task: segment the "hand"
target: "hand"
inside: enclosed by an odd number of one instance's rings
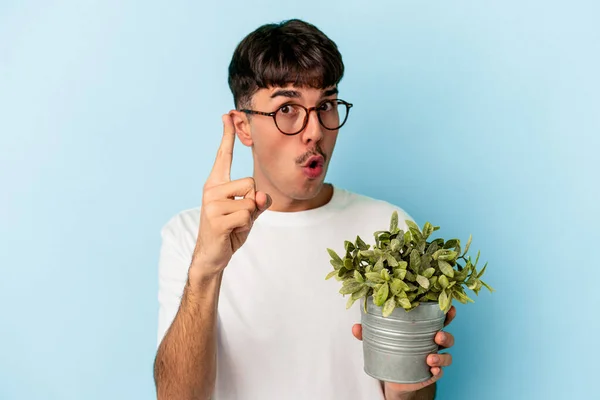
[[[235,137],[235,129],[230,114],[224,114],[223,118],[224,128],[222,141],[215,160],[213,168],[204,186],[198,237],[193,256],[191,269],[203,276],[210,276],[220,273],[228,264],[232,256],[245,242],[254,222],[272,203],[270,196],[263,192],[256,191],[254,179],[250,177],[232,181],[230,175]],[[236,200],[235,197],[244,197]]]
[[[412,392],[422,389],[434,383],[443,376],[443,372],[442,368],[451,365],[453,357],[449,354],[430,354],[427,358],[427,363],[431,368],[431,372],[433,377],[426,381],[414,384],[401,384],[389,382],[384,382],[386,396],[393,392],[396,395],[406,394]],[[435,343],[439,345],[441,350],[452,347],[454,343],[454,338],[452,334],[441,331],[435,335],[434,339]],[[453,305],[446,315],[444,326],[446,326],[456,317],[456,309]],[[355,324],[352,329],[353,334],[357,339],[362,340],[362,324]]]

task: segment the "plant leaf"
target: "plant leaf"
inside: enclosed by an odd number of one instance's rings
[[[385,280],[385,281],[389,281],[391,277],[387,269],[384,268],[380,273],[381,278]]]
[[[397,269],[394,269],[394,277],[395,277],[403,281],[406,275],[407,271],[406,269],[395,268]]]
[[[383,305],[387,299],[389,294],[389,286],[387,282],[385,282],[377,292],[375,295],[374,301],[375,305],[379,306],[383,306]]]
[[[329,254],[333,260],[338,262],[341,264],[342,264],[342,260],[338,254],[333,250],[329,248],[327,248],[327,250]]]
[[[390,223],[390,229],[388,229],[392,232],[398,228],[398,213],[395,209],[392,214],[391,220]]]
[[[395,252],[398,251],[401,247],[400,241],[397,239],[392,239],[390,245],[390,249]]]
[[[356,300],[363,297],[367,296],[371,288],[368,286],[366,285],[358,291],[353,293],[352,293],[351,297],[355,299]]]
[[[390,253],[386,253],[385,256],[388,262],[388,265],[392,267],[394,267],[398,266],[398,262]]]
[[[425,269],[422,273],[423,276],[427,278],[431,278],[434,274],[435,273],[435,269],[430,267],[430,268]]]
[[[447,275],[442,275],[438,278],[438,282],[440,286],[442,289],[446,289],[448,287],[449,283],[448,278],[445,276]]]
[[[411,304],[409,300],[406,298],[402,298],[398,300],[399,304],[399,305],[403,307],[405,309],[409,309],[411,308]]]
[[[368,249],[370,247],[360,238],[361,237],[357,235],[356,242],[356,246],[359,250],[364,251]]]
[[[352,282],[348,284],[343,286],[342,287],[339,291],[339,293],[344,295],[347,294],[351,294],[359,290],[363,287],[363,284],[358,282]]]
[[[495,292],[495,290],[490,286],[484,282],[482,281],[480,281],[482,285],[486,287],[490,292]]]
[[[363,277],[359,271],[358,270],[354,270],[354,278],[357,282],[364,283],[365,281]]]
[[[449,277],[452,278],[454,277],[454,270],[451,265],[447,262],[443,260],[439,259],[441,260],[438,260],[438,264],[441,271],[444,275]]]
[[[354,297],[349,297],[346,304],[346,309],[352,308],[351,307],[357,299],[352,298]]]
[[[377,283],[383,283],[384,281],[384,279],[382,279],[381,274],[376,272],[367,272],[369,273],[365,273],[366,278],[371,281]]]
[[[449,300],[446,290],[442,290],[442,292],[440,292],[438,301],[441,310],[445,311],[446,308]]]
[[[425,276],[419,275],[417,275],[416,278],[417,281],[421,287],[425,289],[429,289],[430,284],[429,280]]]
[[[396,306],[395,298],[392,295],[385,303],[383,307],[382,313],[383,317],[387,317],[392,314]]]
[[[413,249],[410,254],[410,266],[411,270],[415,273],[419,273],[421,264],[421,258],[418,250],[414,249]]]
[[[334,276],[338,274],[338,271],[336,270],[329,272],[325,278],[325,280],[327,280]]]
[[[466,255],[470,247],[472,240],[472,235],[470,235],[464,250],[463,255],[463,256]]]
[[[486,269],[486,268],[488,264],[487,261],[484,265],[484,266],[481,271],[477,274],[477,278],[480,278],[483,274]]]

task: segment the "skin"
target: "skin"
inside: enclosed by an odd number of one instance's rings
[[[338,131],[327,130],[321,126],[315,112],[310,113],[307,126],[297,135],[287,137],[278,130],[271,117],[255,115],[250,120],[247,114],[236,110],[232,110],[223,116],[223,137],[211,172],[204,186],[198,236],[179,309],[157,352],[154,371],[158,399],[209,399],[214,389],[216,377],[216,320],[222,275],[232,256],[245,242],[254,222],[267,209],[284,212],[292,212],[312,209],[330,202],[334,189],[324,181],[337,139]],[[338,98],[334,87],[319,89],[290,87],[259,89],[252,97],[250,108],[265,112],[275,111],[284,104],[292,102],[309,108],[320,104],[323,100]],[[439,354],[439,361],[434,361],[432,354],[427,360],[435,377],[419,385],[400,385],[392,383],[382,383],[387,399],[433,399],[436,381],[443,375],[441,368],[451,364],[450,354]],[[252,149],[253,158],[253,176],[232,181],[230,175],[236,134],[242,144]],[[318,179],[310,179],[303,174],[302,165],[313,155],[324,156],[323,172]],[[453,345],[454,339],[449,333],[441,332],[435,336],[436,343],[447,348]],[[362,340],[362,327],[358,324],[351,327],[355,338]],[[448,314],[446,325],[453,319],[456,311],[453,307]]]

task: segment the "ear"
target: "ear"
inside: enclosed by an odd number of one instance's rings
[[[250,127],[250,124],[248,120],[247,115],[243,112],[235,110],[231,110],[229,114],[232,118],[236,133],[241,143],[250,148],[253,144]]]

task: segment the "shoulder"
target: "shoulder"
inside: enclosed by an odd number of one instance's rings
[[[170,242],[178,247],[183,251],[187,253],[193,250],[198,233],[199,222],[200,218],[200,207],[185,209],[172,216],[161,228],[161,237],[164,243]]]
[[[415,221],[408,211],[401,205],[392,203],[386,200],[377,198],[363,194],[342,189],[339,189],[346,192],[350,200],[348,203],[349,205],[349,211],[354,215],[359,216],[363,219],[368,219],[372,221],[382,221],[389,222],[394,211],[398,212],[398,218],[400,226],[406,227],[405,220]]]

